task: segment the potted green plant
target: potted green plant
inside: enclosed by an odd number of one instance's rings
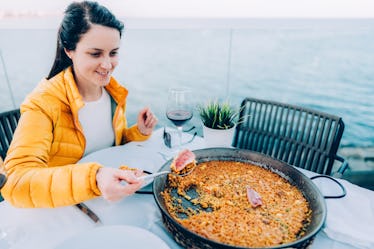
[[[203,105],[199,105],[197,109],[203,126],[203,134],[207,147],[231,147],[233,137],[237,121],[238,111],[229,104],[229,102],[221,102],[216,100],[214,101],[210,100],[210,101]]]

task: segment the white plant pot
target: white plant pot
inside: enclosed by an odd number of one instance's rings
[[[205,143],[207,147],[231,147],[235,131],[235,126],[229,129],[215,129],[209,128],[203,125],[203,135]]]

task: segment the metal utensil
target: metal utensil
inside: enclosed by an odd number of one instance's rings
[[[171,139],[171,135],[168,131],[167,133],[165,126],[163,132],[163,137],[164,143],[168,148],[172,148]],[[193,137],[188,141],[182,144],[183,145],[190,143],[193,141],[197,134],[197,133],[196,131],[193,135]],[[185,131],[182,132],[188,132],[196,128],[194,127],[196,126],[194,126],[189,129]]]
[[[165,126],[163,132],[163,136],[164,144],[169,148],[173,147],[172,146],[171,143],[171,137],[170,133],[166,131]]]
[[[196,128],[197,127],[193,126],[185,130],[182,131],[184,132],[189,132]]]
[[[83,203],[79,203],[75,205],[76,207],[84,213],[91,219],[96,223],[101,223],[101,220],[99,218],[88,206]]]
[[[146,175],[138,177],[138,179],[142,180],[146,180],[154,178],[161,175],[170,174],[180,177],[183,177],[188,175],[192,173],[196,166],[196,163],[194,163],[194,166],[189,169],[186,173],[180,174],[169,171],[162,171]]]
[[[192,142],[195,138],[197,136],[197,132],[195,132],[190,140],[182,144],[183,145],[185,145]]]

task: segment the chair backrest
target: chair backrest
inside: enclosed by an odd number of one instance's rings
[[[236,128],[233,145],[235,147],[257,151],[295,166],[302,168],[321,174],[330,175],[344,129],[344,123],[340,117],[301,107],[277,102],[250,98],[246,98],[241,102],[240,117],[240,121]]]
[[[0,157],[5,158],[8,149],[11,141],[13,137],[14,132],[17,126],[19,118],[20,118],[20,112],[19,108],[14,110],[9,111],[1,113],[0,114]]]

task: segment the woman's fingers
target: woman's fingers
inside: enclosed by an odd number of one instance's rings
[[[154,115],[148,107],[146,107],[139,112],[137,123],[140,131],[143,135],[150,135],[152,132],[158,121],[157,117]]]
[[[102,194],[103,198],[109,201],[117,201],[125,197],[135,193],[135,192],[142,187],[143,181],[138,179],[136,175],[137,173],[131,170],[123,170],[111,168],[100,168],[96,176],[98,186]]]
[[[158,120],[156,116],[151,112],[149,108],[147,108],[145,109],[144,118],[144,123],[147,128],[153,128],[157,122]]]

